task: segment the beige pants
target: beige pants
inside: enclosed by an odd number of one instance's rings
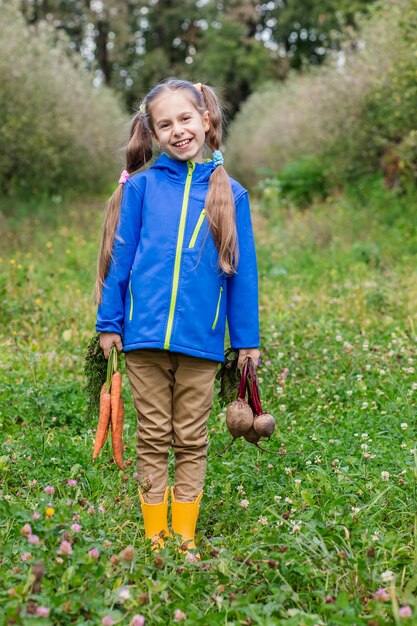
[[[145,502],[152,504],[162,502],[168,480],[168,458],[169,448],[173,446],[175,458],[175,499],[181,501],[194,501],[202,490],[205,476],[207,449],[207,423],[213,403],[215,375],[218,363],[209,360],[161,350],[136,350],[125,353],[126,366],[138,415],[137,469]]]

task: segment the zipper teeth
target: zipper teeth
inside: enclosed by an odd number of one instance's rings
[[[193,172],[195,167],[195,163],[191,162],[188,165],[187,179],[186,179],[179,226],[174,267],[174,272],[169,313],[165,338],[164,347],[165,351],[169,349],[173,324],[173,320],[176,302],[178,288],[182,249],[184,237],[185,225],[188,204],[189,194]]]
[[[218,299],[216,311],[215,318],[212,325],[212,329],[213,331],[216,327],[218,319],[220,308],[221,301],[222,297],[223,288],[224,287],[220,286],[220,290]]]
[[[206,210],[204,209],[203,209],[200,215],[194,230],[189,244],[189,248],[193,248],[200,230],[206,214]]]
[[[130,308],[129,317],[129,321],[131,321],[133,316],[133,299],[132,286],[131,279],[130,277],[129,284],[130,302]],[[132,269],[130,272],[130,276],[132,276]]]

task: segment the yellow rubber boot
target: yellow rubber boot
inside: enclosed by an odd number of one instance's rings
[[[194,502],[184,502],[176,501],[174,495],[174,490],[172,487],[172,501],[171,505],[172,509],[172,529],[173,533],[180,535],[183,541],[190,550],[196,548],[194,540],[196,524],[199,513],[201,499],[203,495],[202,491]]]
[[[139,489],[139,494],[145,530],[145,536],[152,541],[154,551],[165,546],[164,537],[169,536],[167,517],[168,509],[168,487],[165,492],[163,501],[160,503],[152,504],[146,503],[140,490]]]

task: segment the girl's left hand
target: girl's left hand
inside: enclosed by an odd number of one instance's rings
[[[250,357],[253,361],[256,369],[258,365],[260,355],[260,351],[256,348],[249,348],[247,349],[240,349],[239,352],[237,367],[241,370],[243,367],[246,358]]]

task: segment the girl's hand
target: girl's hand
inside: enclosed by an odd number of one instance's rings
[[[105,359],[108,359],[112,346],[114,345],[119,353],[123,351],[123,346],[120,334],[115,333],[107,332],[100,332],[100,346],[103,350]]]
[[[250,348],[246,349],[240,349],[239,352],[237,368],[241,370],[243,367],[246,358],[250,357],[253,361],[255,368],[257,368],[260,355],[260,351],[256,348]]]

